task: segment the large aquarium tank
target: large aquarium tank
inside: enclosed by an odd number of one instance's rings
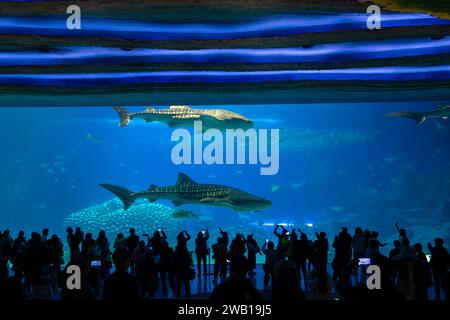
[[[14,236],[22,229],[28,234],[47,228],[64,239],[67,226],[78,227],[95,235],[105,229],[110,240],[134,227],[140,235],[163,228],[173,245],[179,231],[186,230],[193,236],[207,228],[211,233],[210,245],[219,234],[218,227],[231,233],[253,234],[259,243],[275,238],[272,231],[279,223],[289,229],[299,228],[312,239],[316,231],[325,231],[331,240],[343,227],[377,230],[381,242],[391,242],[398,237],[395,223],[406,229],[411,241],[426,244],[438,236],[450,243],[450,124],[448,105],[450,101],[450,25],[448,4],[414,1],[374,1],[379,11],[363,1],[317,0],[313,1],[248,1],[224,3],[205,1],[84,1],[76,7],[66,1],[24,1],[2,2],[0,24],[0,230],[9,229]],[[129,112],[143,112],[149,105],[157,110],[183,105],[198,109],[221,109],[241,115],[250,121],[258,140],[256,148],[247,143],[242,164],[179,164],[172,156],[179,142],[171,138],[181,128],[193,136],[205,134],[206,130],[196,130],[188,121],[176,128],[177,120],[148,122],[137,117],[122,123],[114,107],[123,106]],[[161,194],[162,187],[176,187],[181,175],[182,180],[215,186],[203,197],[189,203],[181,203]],[[221,186],[233,187],[261,200],[262,206],[255,205],[256,200],[243,199],[237,207],[225,208],[231,199],[217,193]],[[278,165],[275,174],[263,175],[262,148]],[[137,192],[141,195],[124,209],[123,201],[109,191],[113,188],[118,193]],[[275,141],[266,151],[262,131]]]
[[[438,236],[449,240],[450,151],[448,147],[450,125],[446,119],[431,119],[420,125],[413,120],[385,117],[392,111],[408,109],[417,112],[435,108],[437,101],[400,103],[334,103],[312,104],[231,105],[214,106],[241,114],[253,121],[255,130],[273,129],[279,131],[279,171],[272,175],[261,175],[261,163],[249,164],[250,146],[247,142],[245,164],[175,164],[172,158],[173,149],[179,142],[172,139],[173,128],[164,123],[148,123],[141,119],[133,119],[127,127],[120,127],[117,112],[110,107],[0,108],[2,164],[0,174],[2,183],[0,217],[2,225],[16,234],[20,229],[29,232],[47,227],[54,233],[64,235],[66,226],[79,227],[96,235],[102,229],[112,238],[119,232],[127,233],[130,227],[136,228],[139,234],[150,233],[160,228],[164,229],[173,243],[179,231],[186,230],[193,235],[208,228],[213,238],[217,236],[219,227],[232,233],[254,234],[260,243],[273,236],[274,226],[281,224],[290,228],[300,228],[312,237],[315,231],[324,231],[333,236],[343,226],[379,230],[382,241],[390,241],[397,237],[393,223],[399,222],[416,242],[427,242]],[[169,186],[176,184],[179,173],[184,173],[197,183],[231,186],[269,200],[272,204],[260,210],[245,212],[199,203],[176,206],[170,201],[164,199],[153,202],[140,198],[125,212],[121,201],[98,184],[105,183],[119,185],[136,192],[148,190],[150,185]],[[142,111],[143,107],[130,107],[128,111]],[[203,133],[188,128],[194,137]],[[203,142],[203,150],[210,142]]]

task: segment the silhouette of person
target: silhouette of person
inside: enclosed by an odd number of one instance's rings
[[[73,229],[70,227],[69,226],[66,230],[67,231],[67,235],[66,237],[70,252],[70,259],[72,259],[79,255],[80,251],[79,245],[75,236]]]
[[[274,235],[278,238],[277,251],[277,256],[281,259],[285,259],[287,254],[287,252],[289,245],[289,233],[287,229],[283,226],[279,225],[277,225],[273,231]],[[278,232],[279,228],[281,228],[282,232],[280,233]]]
[[[142,294],[144,296],[148,295],[149,297],[153,297],[156,290],[157,282],[157,267],[154,258],[153,252],[151,248],[146,248],[144,241],[140,241],[139,245],[135,248],[134,252],[136,269],[136,275],[139,282]]]
[[[246,241],[245,237],[241,234],[237,233],[231,243],[229,253],[230,253],[230,257],[231,263],[235,258],[239,257],[244,256],[246,252],[246,247],[245,245]]]
[[[13,239],[10,235],[10,231],[8,230],[4,230],[4,231],[0,237],[0,268],[7,271],[8,269],[7,265],[11,255],[13,243]]]
[[[107,239],[106,234],[104,230],[101,230],[98,235],[97,239],[96,240],[97,247],[100,255],[99,257],[100,265],[100,281],[103,283],[104,280],[108,277],[110,273],[110,269],[112,266],[112,260],[109,240]]]
[[[177,245],[174,252],[174,263],[176,275],[176,282],[177,286],[176,295],[177,297],[181,297],[182,285],[184,285],[186,296],[190,297],[191,294],[190,281],[192,277],[191,268],[191,256],[187,247],[187,242],[192,238],[186,231],[182,231],[177,237]]]
[[[208,275],[207,274],[207,263],[206,259],[208,254],[209,254],[209,250],[207,244],[207,242],[209,238],[209,233],[207,228],[205,231],[198,232],[197,236],[195,240],[195,252],[197,260],[198,277],[201,277],[201,266],[203,262],[204,276]]]
[[[218,237],[217,239],[217,243],[212,246],[213,251],[214,267],[214,283],[216,283],[219,275],[220,274],[221,279],[225,279],[227,274],[227,257],[228,251],[224,241],[222,237]]]
[[[123,233],[118,233],[115,238],[113,247],[114,249],[125,248],[126,250],[127,246],[127,240],[124,236]]]
[[[247,238],[246,244],[248,260],[248,264],[249,264],[248,268],[249,274],[250,276],[254,276],[256,273],[255,274],[256,264],[256,256],[258,253],[261,254],[261,251],[259,246],[256,241],[253,237],[253,235],[248,235]]]
[[[229,242],[229,238],[228,233],[224,231],[219,227],[219,231],[223,240],[225,247],[228,248]]]
[[[131,228],[129,231],[130,235],[128,237],[126,241],[126,248],[130,251],[128,252],[133,253],[135,248],[137,247],[140,241],[140,239],[138,235],[136,235],[136,232],[134,228]],[[131,262],[131,273],[134,273],[135,269],[135,264],[133,260]]]
[[[428,288],[433,285],[431,271],[430,266],[423,251],[422,245],[419,243],[417,243],[412,246],[416,252],[416,258],[413,263],[413,278],[415,294],[415,300],[420,300],[424,301],[428,300]]]
[[[310,247],[309,246],[309,241],[307,235],[299,229],[298,230],[300,233],[300,239],[296,241],[294,254],[296,266],[298,271],[299,279],[300,284],[301,282],[303,274],[303,278],[305,285],[306,289],[307,267],[307,260],[309,256]]]
[[[161,278],[162,288],[162,292],[164,296],[167,296],[168,291],[167,286],[167,281],[168,279],[171,290],[175,293],[176,289],[174,269],[175,269],[174,264],[174,251],[168,244],[167,240],[162,240],[159,253],[160,257],[160,262],[158,266]]]
[[[393,257],[392,261],[396,262],[399,266],[398,276],[399,282],[399,289],[405,296],[406,300],[411,300],[415,298],[414,287],[413,268],[414,262],[416,258],[416,254],[415,249],[411,247],[408,239],[406,238],[404,241],[399,254]]]
[[[332,262],[332,266],[334,271],[332,277],[333,281],[337,281],[339,276],[350,261],[352,257],[352,238],[348,232],[348,229],[345,227],[343,227],[341,232],[335,238],[333,242],[333,248],[335,248],[335,256]]]
[[[14,240],[12,248],[11,257],[11,262],[13,266],[12,269],[16,278],[22,279],[25,260],[25,257],[27,249],[27,240],[26,240],[24,231],[20,231],[17,238]]]
[[[316,269],[325,269],[326,271],[326,267],[328,262],[328,254],[329,246],[328,239],[325,232],[320,232],[320,234],[316,232],[316,240],[314,243],[314,264]]]
[[[265,257],[265,262],[263,266],[264,274],[264,288],[265,286],[266,288],[269,283],[269,279],[271,282],[273,287],[274,280],[275,276],[275,264],[277,260],[277,251],[275,250],[275,246],[273,242],[267,239],[265,243],[263,244],[262,251],[264,253]]]
[[[114,251],[112,257],[115,268],[115,271],[106,279],[103,288],[103,300],[138,300],[140,297],[140,292],[138,283],[135,277],[128,272],[131,262],[131,255],[128,249],[124,248],[119,248]]]
[[[216,286],[211,295],[211,300],[216,302],[229,301],[234,301],[257,302],[261,300],[261,295],[255,288],[249,279],[245,276],[248,270],[248,262],[245,256],[241,255],[234,258],[230,267],[231,275],[223,282],[217,286]]]
[[[45,246],[48,239],[49,231],[49,229],[48,228],[44,228],[42,231],[41,235],[41,239],[44,244]]]
[[[448,272],[449,264],[450,260],[448,250],[443,246],[444,240],[440,238],[437,238],[433,240],[435,244],[434,248],[429,242],[428,244],[428,248],[431,254],[431,267],[433,275],[434,285],[435,290],[436,300],[441,300],[440,290],[441,292],[441,281],[444,274]]]
[[[164,240],[167,240],[167,236],[164,230],[160,229],[160,230],[155,231],[153,235],[150,240],[151,246],[155,255],[159,255],[161,245]]]
[[[272,298],[275,300],[305,300],[305,297],[300,287],[300,282],[298,278],[298,274],[296,266],[293,260],[279,260],[275,265],[275,280],[272,289]]]

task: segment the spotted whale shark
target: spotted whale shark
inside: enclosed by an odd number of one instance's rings
[[[412,112],[408,111],[392,112],[387,114],[386,116],[391,117],[402,117],[409,118],[415,120],[417,124],[423,124],[427,119],[431,118],[448,119],[450,116],[450,105],[441,105],[434,109],[429,111],[421,112]]]
[[[235,188],[227,186],[215,184],[201,184],[194,181],[184,173],[179,173],[178,179],[176,185],[163,187],[159,187],[155,185],[151,185],[149,189],[139,192],[134,192],[120,186],[108,184],[100,184],[100,186],[108,190],[114,194],[123,202],[124,210],[127,210],[134,202],[137,198],[144,198],[152,202],[163,199],[172,201],[175,206],[179,206],[185,204],[199,204],[229,208],[236,211],[245,212],[256,212],[272,206],[272,201],[251,194],[245,191]]]
[[[133,113],[122,107],[117,106],[113,107],[117,112],[120,118],[119,126],[123,127],[128,125],[133,119],[141,119],[147,122],[158,122],[165,123],[170,127],[190,127],[194,125],[194,121],[202,121],[202,125],[204,129],[212,128],[221,129],[249,128],[253,126],[253,122],[244,116],[228,110],[220,109],[196,109],[185,106],[171,106],[166,109],[157,109],[150,107],[143,111]]]

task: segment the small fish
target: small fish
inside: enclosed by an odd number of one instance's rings
[[[297,189],[301,187],[303,187],[306,182],[306,180],[304,180],[299,183],[290,184],[292,185],[290,186],[294,189]]]
[[[330,209],[336,212],[339,212],[343,210],[343,207],[341,206],[333,206],[335,207],[331,207]]]
[[[87,133],[89,134],[86,134],[85,138],[87,141],[94,142],[98,143],[101,142],[107,141],[108,140],[100,137],[93,136],[91,133]]]
[[[206,177],[211,178],[216,178],[216,175],[209,175]]]
[[[54,175],[52,174],[55,174],[55,171],[51,169],[46,169],[48,170],[45,170],[46,173]]]
[[[383,160],[388,163],[392,164],[396,162],[397,162],[398,158],[398,157],[394,155],[390,155],[390,156],[383,157]]]
[[[271,192],[277,192],[275,191],[279,190],[280,186],[279,184],[274,184],[276,185],[272,185],[271,188]]]
[[[235,175],[239,175],[243,174],[243,171],[239,170],[235,172]]]

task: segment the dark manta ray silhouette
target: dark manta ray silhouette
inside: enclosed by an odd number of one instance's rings
[[[100,184],[100,186],[115,194],[124,203],[124,210],[127,210],[137,198],[145,198],[152,202],[161,199],[171,200],[175,206],[186,204],[200,204],[223,207],[238,211],[259,211],[272,205],[271,201],[251,194],[245,191],[235,188],[222,185],[212,184],[200,184],[195,182],[183,173],[179,173],[177,184],[173,186],[159,187],[155,185],[151,185],[149,189],[141,192],[134,192],[120,186],[105,184]]]
[[[450,105],[441,105],[436,108],[436,109],[428,111],[422,112],[410,112],[406,111],[398,112],[392,112],[387,114],[386,116],[391,117],[404,117],[409,118],[415,120],[418,124],[422,124],[429,118],[434,118],[447,119],[450,115]]]

